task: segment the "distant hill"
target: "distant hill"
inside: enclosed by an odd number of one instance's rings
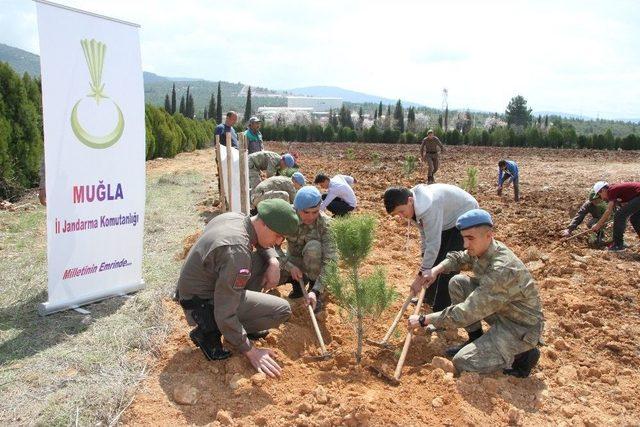
[[[286,92],[296,95],[306,96],[333,97],[342,98],[345,102],[354,103],[372,103],[377,104],[381,102],[385,105],[395,105],[398,99],[391,99],[382,97],[349,90],[333,86],[311,86],[309,87],[296,88],[286,90]],[[421,107],[425,105],[403,100],[402,101],[403,106],[407,107],[412,106],[417,107]]]
[[[25,72],[33,76],[40,76],[40,71],[39,56],[29,52],[10,46],[0,43],[0,61],[6,62],[17,72],[22,75]]]

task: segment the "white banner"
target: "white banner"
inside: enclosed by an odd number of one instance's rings
[[[239,151],[235,148],[232,147],[232,164],[231,197],[229,193],[227,159],[227,146],[221,146],[221,160],[222,172],[225,184],[224,193],[227,201],[231,201],[231,209],[228,210],[239,213],[242,213],[241,198],[240,172],[239,167]],[[245,189],[247,204],[246,208],[248,213],[249,205],[248,166],[245,164],[244,172],[247,185]]]
[[[48,301],[37,308],[42,315],[138,290],[144,286],[142,275],[143,232],[145,199],[145,129],[144,96],[138,26],[39,0],[37,4],[43,101],[47,208],[48,266]]]

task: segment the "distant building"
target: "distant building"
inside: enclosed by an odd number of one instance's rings
[[[330,109],[336,110],[341,108],[343,102],[342,98],[322,97],[294,96],[287,96],[287,106],[290,108],[311,108],[314,113],[328,113]]]

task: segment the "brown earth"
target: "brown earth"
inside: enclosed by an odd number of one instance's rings
[[[178,306],[166,300],[174,328],[151,372],[123,419],[125,424],[320,425],[487,425],[491,424],[540,425],[639,425],[640,417],[638,388],[640,365],[640,319],[637,302],[640,293],[639,246],[618,255],[588,248],[586,237],[574,239],[555,251],[557,237],[596,180],[640,180],[640,154],[627,152],[565,151],[468,147],[446,147],[437,181],[460,184],[466,177],[467,167],[477,166],[479,186],[475,194],[481,206],[493,213],[498,239],[510,246],[529,266],[538,281],[547,321],[540,363],[530,378],[518,379],[497,373],[493,375],[464,374],[455,377],[430,364],[448,346],[466,338],[465,332],[419,336],[412,343],[399,387],[390,386],[363,368],[371,364],[393,371],[407,329],[403,322],[389,352],[366,344],[363,366],[354,365],[354,333],[336,305],[330,302],[320,325],[334,359],[321,362],[309,362],[302,356],[318,354],[318,348],[307,312],[294,301],[292,319],[270,334],[263,345],[275,349],[285,373],[279,381],[257,377],[245,357],[237,355],[224,362],[208,362],[186,337],[189,329]],[[419,235],[416,229],[386,215],[380,199],[385,188],[395,184],[414,185],[425,179],[423,166],[406,178],[401,169],[405,154],[417,154],[418,146],[346,144],[296,144],[303,172],[309,180],[319,171],[350,174],[359,179],[356,188],[361,211],[376,213],[379,219],[376,247],[366,266],[385,266],[389,282],[405,295],[419,262]],[[518,161],[521,171],[521,203],[495,196],[496,164],[502,156]],[[150,163],[149,168],[175,171],[197,169],[215,181],[212,152],[208,150]],[[368,322],[368,337],[381,339],[403,301],[403,296],[379,318]],[[215,212],[216,197],[214,192],[197,207],[207,219]],[[632,229],[627,229],[627,243],[638,245],[639,241]],[[270,149],[281,152],[285,145],[269,144]]]

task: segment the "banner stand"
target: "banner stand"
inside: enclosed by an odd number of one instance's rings
[[[88,295],[80,297],[75,300],[69,300],[56,304],[51,302],[39,303],[37,309],[39,315],[44,316],[57,312],[69,309],[75,309],[82,306],[91,304],[110,298],[129,294],[145,288],[145,283],[143,280],[142,282],[108,289],[101,293],[97,293],[93,295]]]

